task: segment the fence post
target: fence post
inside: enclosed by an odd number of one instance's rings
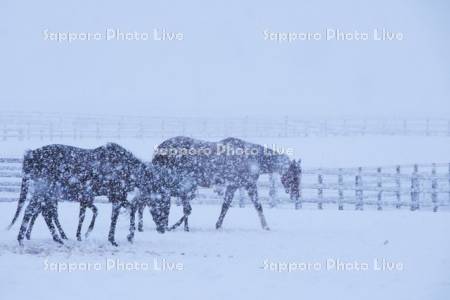
[[[301,159],[298,160],[299,176],[299,187],[298,194],[293,197],[295,197],[294,202],[295,200],[295,209],[299,209],[302,208],[302,172],[301,163]]]
[[[20,128],[18,133],[19,137],[19,140],[22,141],[24,140],[24,133],[23,128]]]
[[[248,125],[248,118],[246,115],[242,120],[242,135],[243,137],[247,137]]]
[[[82,125],[81,127],[82,121],[78,120],[78,127],[79,125],[78,133],[78,137],[79,139],[83,139],[84,137],[84,131],[85,129]]]
[[[144,127],[143,122],[141,119],[139,122],[138,137],[139,138],[141,138],[141,140],[144,136]]]
[[[382,210],[382,178],[381,171],[382,171],[381,167],[378,167],[377,170],[377,187],[378,191],[377,198],[377,210]]]
[[[432,192],[431,196],[433,205],[433,211],[436,212],[437,212],[438,208],[438,195],[437,191],[438,187],[438,183],[436,173],[436,165],[434,162],[432,165],[432,173],[431,184]]]
[[[275,207],[277,203],[276,204],[277,199],[276,194],[277,194],[276,185],[275,175],[274,173],[270,173],[269,176],[269,198],[270,198],[269,202],[269,206],[271,207]]]
[[[123,121],[119,120],[117,126],[117,138],[120,139],[121,139],[122,131],[122,122]]]
[[[284,137],[288,137],[289,135],[289,121],[288,116],[285,116],[284,121]]]
[[[319,170],[318,179],[318,209],[322,209],[323,207],[323,177],[322,172],[323,171]]]
[[[98,122],[96,122],[96,138],[98,141],[101,137],[100,132],[100,126]]]
[[[165,122],[163,118],[161,121],[161,137],[165,137]]]
[[[363,198],[362,179],[362,167],[360,167],[359,166],[357,175],[355,177],[355,190],[356,204],[355,209],[358,210],[363,210]]]
[[[53,140],[54,134],[54,128],[53,123],[51,120],[49,123],[49,136],[50,140]]]
[[[209,137],[208,133],[207,135],[208,131],[208,123],[207,119],[203,119],[205,120],[202,120],[202,127],[201,132],[202,130],[202,135],[206,137]]]
[[[27,130],[26,135],[28,140],[32,139],[31,138],[31,126],[29,122],[27,122]]]
[[[305,121],[302,122],[303,128],[303,134],[301,134],[305,137],[309,135],[309,122],[305,120]]]
[[[77,137],[77,124],[76,126],[75,122],[72,122],[73,135],[73,139],[76,139]]]
[[[448,201],[450,205],[450,162],[448,165],[448,187],[449,191],[448,196]]]
[[[342,168],[339,168],[338,173],[338,210],[343,210],[343,201],[344,197],[343,188],[343,179]]]
[[[381,122],[381,134],[386,135],[386,133],[389,131],[385,128],[387,128],[386,124],[386,120],[384,119],[382,119]]]
[[[63,138],[64,132],[63,133],[64,128],[63,121],[62,122],[62,117],[60,117],[59,120],[58,124],[58,128],[57,131],[59,131],[58,137],[61,139]]]
[[[395,179],[396,191],[396,208],[399,209],[401,208],[401,167],[398,165],[396,168],[396,175]]]
[[[364,119],[363,121],[363,125],[361,135],[364,135],[362,136],[366,135],[367,127],[367,119]]]
[[[7,126],[5,123],[3,126],[3,140],[6,140],[7,138]]]
[[[182,121],[181,127],[182,125],[182,135],[185,136],[186,134],[186,121],[184,118]],[[224,135],[227,136],[228,136],[228,134]]]
[[[411,177],[411,204],[410,208],[412,212],[413,211],[419,209],[419,197],[420,187],[418,173],[418,166],[416,163],[414,166],[414,170]]]

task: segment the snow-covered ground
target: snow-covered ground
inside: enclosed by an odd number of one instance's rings
[[[139,298],[170,299],[272,299],[280,298],[335,299],[448,299],[450,292],[450,216],[448,211],[433,213],[429,211],[389,210],[339,211],[327,207],[322,211],[311,209],[293,210],[291,206],[282,206],[272,209],[264,208],[271,231],[262,231],[256,213],[251,206],[230,209],[221,231],[215,231],[214,226],[220,210],[220,205],[194,205],[190,220],[191,232],[187,233],[180,230],[161,235],[156,232],[148,211],[145,216],[145,233],[137,233],[135,243],[131,245],[126,240],[129,219],[125,213],[121,215],[115,236],[120,245],[117,249],[109,245],[107,238],[111,209],[109,204],[99,203],[99,215],[95,230],[87,241],[78,242],[74,239],[78,215],[78,205],[73,203],[60,203],[60,217],[63,226],[70,239],[65,246],[59,246],[52,241],[42,218],[38,218],[31,241],[27,241],[23,249],[19,248],[16,239],[19,223],[9,231],[0,229],[0,278],[2,299],[23,299],[33,289],[33,299],[89,299],[94,296],[111,299]],[[293,149],[295,158],[302,158],[304,167],[348,167],[440,162],[449,162],[450,145],[448,137],[367,137],[313,137],[293,139],[273,139],[251,138],[250,141]],[[37,140],[23,141],[8,140],[1,142],[0,157],[21,157],[24,150],[51,143],[62,143],[86,147],[95,147],[105,142],[96,140],[44,141]],[[136,140],[116,140],[143,159],[150,160],[155,146],[163,140]],[[17,203],[0,203],[1,227],[6,227],[13,215]],[[181,215],[181,208],[174,206],[171,224]],[[77,269],[70,272],[66,270],[54,271],[55,267],[69,267]],[[132,270],[123,270],[123,263],[131,263]],[[158,270],[163,266],[182,270]],[[290,264],[291,271],[283,270]],[[82,271],[89,266],[91,271]]]
[[[145,232],[137,234],[134,245],[127,242],[128,219],[125,213],[120,218],[116,235],[120,248],[111,247],[106,240],[111,206],[99,203],[100,212],[97,225],[91,237],[79,243],[74,240],[78,206],[72,203],[61,203],[60,208],[63,225],[71,239],[65,246],[59,246],[52,242],[42,219],[38,219],[32,238],[22,250],[15,241],[18,226],[0,235],[0,281],[2,285],[2,299],[20,299],[32,289],[34,299],[90,299],[94,294],[104,299],[137,299],[141,297],[159,299],[276,299],[286,297],[312,299],[447,299],[450,292],[450,241],[448,237],[450,222],[448,213],[397,211],[373,211],[297,210],[280,208],[264,210],[272,231],[264,231],[260,228],[256,213],[252,207],[231,209],[225,221],[223,230],[217,232],[213,227],[220,209],[217,205],[195,205],[191,219],[191,232],[178,231],[161,234],[156,233],[148,211],[145,216]],[[6,225],[15,210],[15,203],[1,203],[0,216]],[[396,264],[394,270],[376,270],[383,267],[383,261],[387,262]],[[181,270],[161,271],[162,264],[174,266]],[[181,209],[175,206],[172,221],[181,214]],[[127,271],[121,263],[139,264]],[[290,264],[291,271],[285,270],[285,264]],[[89,265],[92,271],[82,271]],[[76,268],[70,272],[63,268]]]

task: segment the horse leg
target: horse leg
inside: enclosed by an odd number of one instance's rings
[[[131,243],[133,243],[134,236],[135,230],[135,221],[136,205],[137,207],[136,203],[134,203],[131,205],[130,214],[130,226],[129,231],[130,231],[128,236],[127,237],[128,241]]]
[[[143,232],[143,214],[145,207],[145,202],[143,201],[139,201],[138,204],[138,230],[139,232]]]
[[[81,241],[81,233],[82,225],[84,221],[86,209],[86,203],[82,200],[80,203],[79,220],[78,226],[77,230],[76,235],[78,241]]]
[[[216,223],[216,229],[220,229],[222,225],[224,218],[230,206],[235,192],[237,188],[238,187],[232,186],[227,186],[225,193],[224,201],[222,207],[221,212],[219,216],[218,220]]]
[[[258,213],[258,217],[259,216],[262,228],[266,230],[269,230],[266,220],[263,213],[263,209],[258,197],[257,189],[256,184],[252,185],[248,188],[248,193],[253,204]]]
[[[96,216],[97,218],[98,210],[97,208],[91,201],[90,204],[87,206],[91,209],[93,214],[91,222],[86,233],[85,234],[85,238],[87,238],[90,233],[93,229],[95,224]]]
[[[188,217],[191,213],[192,210],[189,199],[187,196],[188,195],[183,195],[181,198],[183,206],[184,220],[184,229],[185,231],[189,231],[188,221]]]
[[[122,206],[121,202],[117,199],[113,199],[112,202],[112,211],[110,228],[108,236],[108,241],[114,246],[118,246],[118,245],[115,241],[115,231],[118,218],[120,211],[121,206]]]
[[[187,195],[183,195],[179,198],[182,199],[183,209],[183,216],[173,225],[169,228],[166,230],[170,231],[173,230],[179,226],[183,223],[184,223],[184,229],[185,231],[189,231],[188,221],[188,217],[190,214],[192,209],[190,205],[189,197]],[[168,215],[167,217],[167,223],[168,221]]]
[[[55,217],[52,211],[52,208],[47,205],[43,208],[43,213],[44,219],[49,229],[51,234],[54,241],[60,244],[63,244],[63,242],[60,238],[57,233],[54,225],[53,222],[52,222]]]
[[[28,224],[30,220],[35,214],[39,214],[40,208],[40,204],[37,200],[37,199],[33,197],[27,207],[25,211],[21,226],[19,232],[17,239],[19,243],[20,246],[23,246],[23,241],[24,235],[28,227]]]
[[[171,196],[167,194],[163,194],[161,200],[162,198],[162,206],[161,208],[163,212],[164,225],[164,229],[167,230],[169,230],[169,220],[171,201]],[[150,206],[149,204],[146,205]]]
[[[179,221],[178,221],[173,225],[166,230],[171,231],[173,230],[179,226],[183,223],[186,217],[184,214],[180,219]]]
[[[54,222],[57,228],[62,239],[66,240],[68,239],[59,221],[59,217],[57,209],[57,203],[55,203],[55,204],[52,208],[52,213],[54,217]]]
[[[26,232],[25,237],[28,240],[30,240],[31,236],[31,233],[34,226],[34,224],[37,218],[41,212],[41,209],[39,209],[33,214],[30,220],[30,222]]]
[[[67,236],[64,231],[59,221],[58,216],[57,214],[55,218],[54,217],[54,222],[62,239],[67,240],[68,240]]]

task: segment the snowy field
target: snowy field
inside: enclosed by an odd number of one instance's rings
[[[31,241],[26,241],[24,249],[19,248],[16,239],[19,223],[9,231],[0,229],[0,281],[2,285],[2,299],[22,299],[33,291],[33,299],[88,299],[94,296],[111,299],[139,298],[168,299],[266,299],[288,298],[299,299],[448,299],[450,292],[450,211],[434,213],[429,211],[387,210],[380,212],[370,209],[362,211],[326,209],[322,211],[307,208],[295,211],[291,206],[282,206],[272,209],[264,208],[271,231],[262,231],[256,213],[251,206],[231,208],[220,232],[213,229],[220,210],[220,205],[194,205],[190,220],[191,232],[176,231],[161,235],[155,232],[148,210],[145,215],[145,232],[137,233],[134,245],[127,242],[128,218],[125,212],[120,216],[116,236],[119,248],[112,247],[107,241],[111,208],[109,204],[99,203],[99,218],[93,233],[86,241],[78,242],[74,238],[78,215],[78,205],[73,203],[60,203],[60,217],[63,226],[70,239],[64,247],[53,243],[41,217],[37,220]],[[448,138],[442,137],[315,137],[292,139],[247,139],[251,141],[293,149],[295,158],[302,158],[305,167],[347,167],[442,162],[449,162],[450,144]],[[52,143],[62,143],[85,147],[95,147],[105,142],[96,140],[62,141],[11,141],[1,141],[0,157],[21,157],[24,150]],[[154,140],[116,140],[142,159],[150,160],[155,146],[164,139]],[[2,228],[7,226],[16,208],[16,203],[0,203],[0,209]],[[181,216],[181,207],[173,206],[171,224]]]
[[[10,231],[2,232],[0,242],[0,281],[4,287],[2,299],[23,299],[24,294],[33,289],[34,299],[89,299],[94,294],[106,299],[137,299],[143,295],[156,299],[179,299],[183,297],[190,299],[274,299],[285,297],[316,299],[446,299],[450,293],[450,241],[448,237],[450,222],[448,213],[396,211],[350,211],[318,210],[265,209],[271,232],[261,230],[254,208],[232,208],[225,221],[223,230],[217,231],[213,228],[220,208],[214,205],[194,206],[191,221],[191,232],[177,231],[161,235],[156,232],[147,211],[145,217],[145,232],[137,234],[133,246],[126,241],[128,222],[125,213],[121,216],[116,234],[119,248],[112,247],[106,240],[109,223],[110,208],[109,204],[99,204],[99,219],[95,230],[88,240],[76,242],[74,238],[78,208],[77,204],[63,203],[60,207],[62,224],[71,239],[65,246],[59,246],[52,242],[42,219],[38,219],[32,239],[21,250],[16,243],[17,226]],[[15,210],[15,203],[2,203],[0,212],[6,224]],[[383,267],[383,260],[396,264],[394,270],[376,270]],[[162,265],[175,267],[181,270],[161,271]],[[139,264],[125,272],[123,263]],[[175,208],[174,217],[181,215],[181,208]],[[283,263],[290,264],[291,272],[285,270]],[[82,271],[91,264],[91,271]],[[71,273],[63,268],[75,268]],[[308,268],[307,263],[316,265]]]

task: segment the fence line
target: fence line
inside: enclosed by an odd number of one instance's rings
[[[171,117],[112,116],[38,113],[0,113],[0,139],[4,140],[13,139],[62,139],[66,138],[75,139],[108,139],[170,137],[180,135],[220,138],[229,136],[252,137],[283,137],[381,135],[426,136],[450,136],[450,119],[412,119],[408,120],[396,119],[357,119],[353,118],[317,120],[292,117],[272,118],[243,117],[239,118],[205,118]]]
[[[366,205],[375,205],[378,211],[388,206],[399,208],[407,206],[412,210],[416,210],[422,207],[431,207],[433,211],[438,211],[440,207],[450,207],[450,163],[440,164],[420,164],[357,168],[318,168],[302,169],[299,197],[295,199],[291,199],[284,193],[278,175],[272,174],[268,176],[262,176],[258,183],[262,200],[272,207],[276,206],[281,203],[292,203],[295,209],[301,209],[304,203],[314,203],[320,209],[329,204],[336,204],[339,210],[344,209],[344,205],[353,205],[355,210],[363,210]],[[20,192],[21,168],[21,159],[13,158],[0,158],[0,201],[16,201]],[[197,203],[205,203],[209,202],[220,203],[221,197],[214,193],[201,189],[196,200]],[[244,206],[250,201],[242,189],[237,195],[239,206]]]

